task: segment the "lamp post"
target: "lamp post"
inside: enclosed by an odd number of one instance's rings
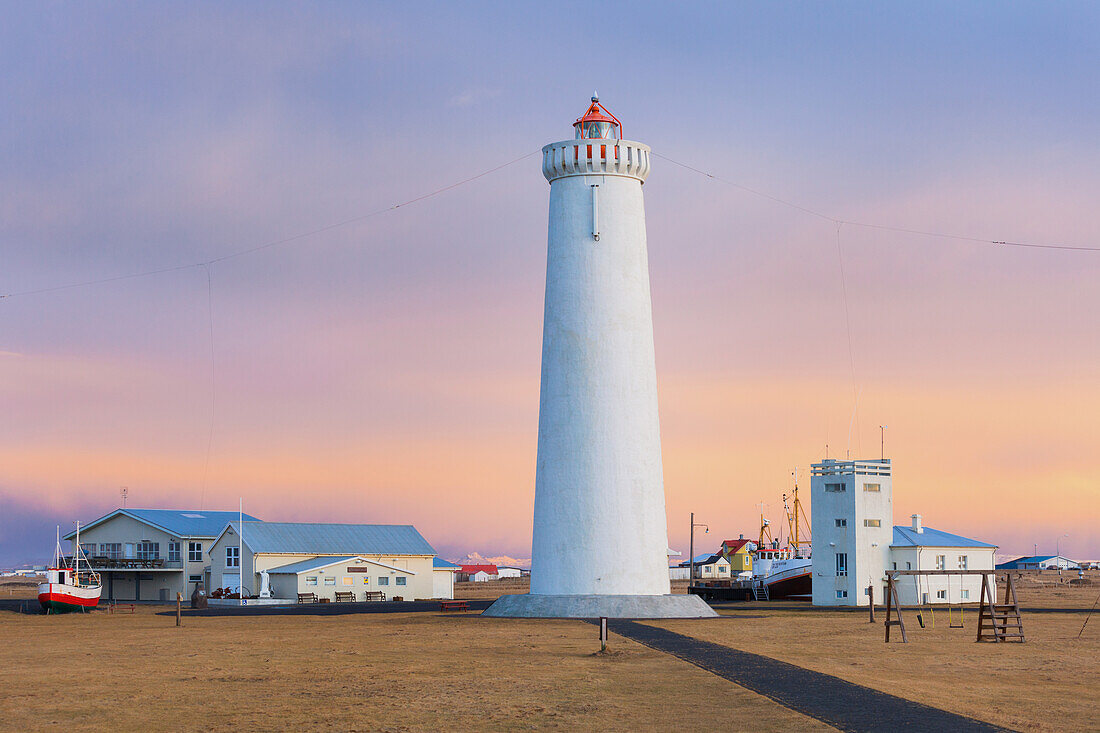
[[[694,530],[697,526],[701,526],[705,528],[705,533],[709,533],[709,525],[694,522],[694,513],[690,513],[690,528],[689,551],[689,590],[694,578]]]
[[[880,425],[880,452],[881,460],[884,461],[884,431],[889,426],[885,425]]]

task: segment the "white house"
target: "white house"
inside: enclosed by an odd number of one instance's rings
[[[826,460],[811,466],[813,604],[824,606],[868,605],[867,587],[874,587],[877,604],[884,600],[887,570],[993,570],[996,546],[944,531],[924,527],[920,515],[913,515],[911,526],[893,526],[892,521],[892,467],[889,459],[864,461]],[[979,601],[981,576],[957,575],[907,576],[895,576],[900,603],[904,605],[919,603],[964,603]]]
[[[255,594],[260,589],[261,571],[268,570],[274,597],[294,601],[298,592],[314,592],[320,597],[334,598],[336,592],[354,592],[357,600],[362,600],[366,591],[381,591],[389,599],[398,596],[408,600],[438,598],[435,576],[435,550],[412,525],[382,525],[244,522],[243,527],[235,520],[226,525],[210,549],[209,587],[239,591],[243,583],[245,595]]]
[[[459,566],[444,559],[436,556],[433,560],[433,597],[443,599],[452,599],[455,579]]]
[[[994,570],[994,545],[923,526],[921,515],[912,515],[911,526],[893,526],[893,541],[891,545],[890,570]],[[958,603],[979,602],[982,580],[980,575],[948,575],[912,576],[898,575],[896,579],[899,602],[903,605],[942,603]],[[878,602],[882,602],[883,595],[878,595]]]
[[[208,558],[207,551],[229,521],[237,521],[238,511],[140,509],[120,508],[80,527],[80,544],[91,565],[102,577],[104,600],[174,601],[178,592],[187,599],[198,583],[203,582]],[[75,531],[63,537],[75,544]],[[245,514],[245,521],[260,521]]]
[[[524,574],[524,570],[518,567],[512,566],[505,566],[497,565],[497,578],[519,578]]]
[[[464,564],[459,566],[457,574],[456,580],[468,582],[485,582],[498,578],[498,569],[496,565],[490,564]]]

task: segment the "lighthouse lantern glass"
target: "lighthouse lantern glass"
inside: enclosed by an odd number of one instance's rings
[[[606,140],[614,140],[621,139],[621,132],[619,122],[594,98],[591,105],[583,116],[575,122],[575,139]]]

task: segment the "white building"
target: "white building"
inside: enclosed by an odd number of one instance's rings
[[[813,539],[812,564],[812,596],[814,605],[867,605],[865,589],[872,584],[879,588],[888,564],[892,539],[892,474],[890,460],[842,461],[829,459],[811,466],[811,531]]]
[[[433,560],[433,598],[448,599],[453,599],[454,595],[454,585],[455,579],[459,566],[444,559],[436,556]]]
[[[912,515],[911,526],[894,526],[889,569],[898,570],[993,570],[996,546],[943,531],[924,527],[920,515]],[[901,605],[941,603],[960,603],[979,602],[982,580],[980,575],[954,575],[912,576],[900,575],[895,577]],[[884,597],[876,584],[876,603],[882,603]]]
[[[104,600],[174,601],[178,592],[188,599],[197,585],[205,579],[206,568],[209,563],[208,550],[229,521],[237,521],[238,511],[139,509],[120,508],[80,527],[80,543],[92,566],[102,577]],[[76,531],[63,536],[75,545]],[[259,521],[245,513],[245,521]]]
[[[502,579],[505,578],[520,578],[524,573],[523,569],[518,567],[497,565],[497,577]]]
[[[892,521],[892,466],[888,459],[864,461],[826,460],[811,466],[813,605],[868,606],[867,587],[874,586],[876,603],[882,603],[885,596],[887,570],[993,570],[996,546],[947,532],[924,527],[920,515],[913,515],[910,526],[893,526]],[[918,603],[963,603],[979,601],[981,576],[900,576],[896,578],[900,604],[907,605]]]
[[[574,138],[544,146],[541,171],[550,185],[548,240],[530,594],[502,596],[484,615],[550,617],[693,617],[717,615],[697,596],[671,595],[667,559],[667,534],[645,217],[642,187],[650,171],[650,147],[622,138],[620,122],[593,98],[588,110],[574,124]]]
[[[444,585],[443,577],[453,576],[453,568],[435,568],[436,552],[412,525],[383,525],[244,522],[242,538],[240,524],[233,520],[224,529],[210,548],[209,587],[239,591],[243,583],[245,595],[255,595],[260,588],[261,570],[269,572],[274,598],[296,601],[298,593],[315,593],[320,597],[334,598],[336,592],[354,592],[357,600],[363,600],[367,591],[380,591],[389,599],[398,596],[408,600],[433,598]],[[441,574],[439,583],[435,581],[436,572]]]

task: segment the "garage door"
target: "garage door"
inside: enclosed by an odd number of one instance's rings
[[[232,573],[222,573],[221,578],[221,588],[228,588],[235,592],[239,592],[240,588],[240,574],[238,573],[230,574]]]

